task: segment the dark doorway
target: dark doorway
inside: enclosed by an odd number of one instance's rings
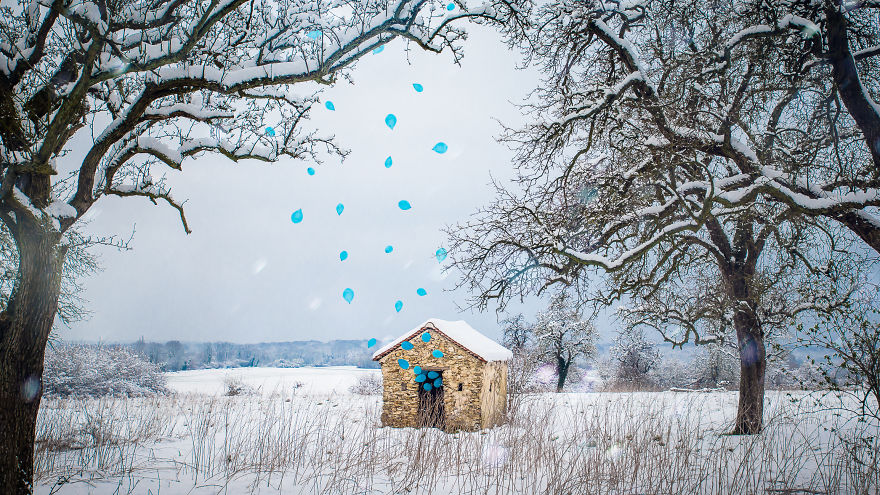
[[[418,425],[421,427],[433,427],[441,429],[445,428],[444,396],[443,389],[442,371],[436,370],[425,370],[425,373],[437,373],[437,377],[418,384]],[[433,385],[438,378],[441,385],[437,387]],[[430,390],[426,390],[425,384],[430,384]]]

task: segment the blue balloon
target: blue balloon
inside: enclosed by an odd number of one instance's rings
[[[396,301],[394,306],[396,311],[396,312],[400,312],[402,309],[403,305],[402,301],[398,300],[399,301]]]
[[[311,167],[308,167],[307,170],[308,175],[312,176],[315,175],[315,169]]]
[[[291,219],[293,223],[297,224],[300,223],[303,219],[303,214],[302,209],[298,209],[291,215]]]
[[[392,165],[392,157],[390,156],[388,157],[387,157],[384,163],[385,168],[390,168]]]
[[[422,92],[424,88],[423,87],[421,84],[415,83],[412,85],[416,92]]]
[[[385,122],[388,127],[393,130],[397,122],[397,117],[393,114],[388,114],[385,119]]]
[[[274,128],[270,127],[266,127],[266,134],[270,136],[270,137],[274,137],[276,134]]]
[[[423,288],[418,288],[417,291],[416,291],[419,296],[425,296],[427,295],[427,291]]]
[[[439,373],[438,373],[435,371],[431,371],[427,373],[428,378],[432,379],[432,380],[439,377]]]
[[[439,142],[431,149],[434,151],[438,153],[438,154],[442,154],[446,152],[448,150],[448,146],[444,143],[443,142]]]
[[[436,378],[438,379],[434,380],[433,384],[435,388],[440,388],[442,385],[442,379],[440,378]]]
[[[429,391],[432,389],[432,385],[428,383],[423,384],[424,390]]]
[[[411,209],[411,205],[408,201],[404,200],[400,200],[402,201],[399,201],[398,205],[401,210],[407,210]]]
[[[332,101],[328,101],[324,104],[327,109],[331,111],[335,111],[335,107]]]
[[[401,348],[405,350],[410,350],[414,348],[413,344],[411,342],[407,341],[403,341],[401,344]]]
[[[442,351],[438,350],[434,350],[433,352],[432,350],[432,356],[436,358],[442,358],[444,355]]]
[[[348,257],[348,252],[344,250],[342,251],[341,251],[339,256],[341,261],[345,261]]]
[[[424,332],[421,336],[421,340],[426,343],[427,343],[431,340],[431,336],[429,332]]]
[[[319,30],[312,30],[307,33],[308,37],[315,40],[322,36],[322,32]]]
[[[344,209],[344,205],[342,203],[338,203],[340,204],[337,204],[336,209],[337,215],[341,215]]]
[[[426,380],[426,376],[423,374],[418,374],[415,379],[416,382],[420,383],[425,381]]]
[[[455,4],[453,3],[449,3],[446,8],[449,11],[453,11],[455,8]]]
[[[377,341],[375,338],[370,338],[368,341],[367,346],[368,348],[373,346],[376,345]]]
[[[385,247],[384,252],[387,254],[391,253],[393,250],[393,246],[389,245]]]
[[[374,49],[372,53],[375,54],[381,53],[384,49],[384,45],[380,45],[380,46]]]
[[[409,367],[409,362],[405,359],[398,359],[398,363],[401,368],[404,369],[408,369]]]
[[[347,301],[350,305],[354,297],[354,291],[350,288],[346,288],[343,292],[343,299]]]
[[[446,259],[447,255],[447,250],[443,248],[441,248],[436,251],[435,255],[439,263]]]
[[[422,374],[422,370],[420,366],[414,366],[413,370],[416,375]]]

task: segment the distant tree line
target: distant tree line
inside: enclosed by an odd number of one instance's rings
[[[371,360],[372,350],[367,348],[366,340],[301,341],[248,344],[239,344],[227,342],[183,342],[176,340],[164,342],[149,342],[142,338],[133,343],[123,345],[130,348],[149,362],[157,365],[164,371],[178,371],[192,369],[251,367],[261,366],[271,367],[332,366],[350,365],[365,368],[376,368],[379,364]]]

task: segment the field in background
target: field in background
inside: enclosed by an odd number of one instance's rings
[[[764,434],[748,437],[727,436],[736,410],[736,392],[539,394],[514,400],[510,424],[483,432],[448,434],[433,430],[379,428],[381,397],[352,395],[347,390],[360,378],[378,371],[348,368],[243,369],[203,370],[169,374],[169,386],[176,395],[133,399],[44,399],[39,418],[36,471],[39,483],[37,493],[239,494],[244,493],[469,493],[634,494],[703,493],[721,494],[768,493],[877,493],[880,481],[877,463],[878,426],[858,423],[838,410],[839,402],[829,396],[820,407],[804,394],[767,393]],[[224,396],[230,384],[241,387],[239,395]]]

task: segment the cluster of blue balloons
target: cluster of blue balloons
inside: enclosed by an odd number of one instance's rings
[[[419,365],[413,366],[413,371],[416,376],[415,381],[420,384],[427,392],[434,388],[438,388],[442,386],[442,379],[437,371],[432,371],[425,372]],[[400,358],[397,363],[402,369],[406,370],[410,368],[410,362],[406,359]],[[400,345],[403,350],[412,350],[415,346],[409,341],[403,341]],[[420,337],[423,342],[427,343],[431,341],[431,334],[428,332],[423,332]],[[438,349],[432,350],[432,356],[436,358],[441,358],[445,355]],[[368,342],[368,348],[376,344],[376,338],[371,338]]]

